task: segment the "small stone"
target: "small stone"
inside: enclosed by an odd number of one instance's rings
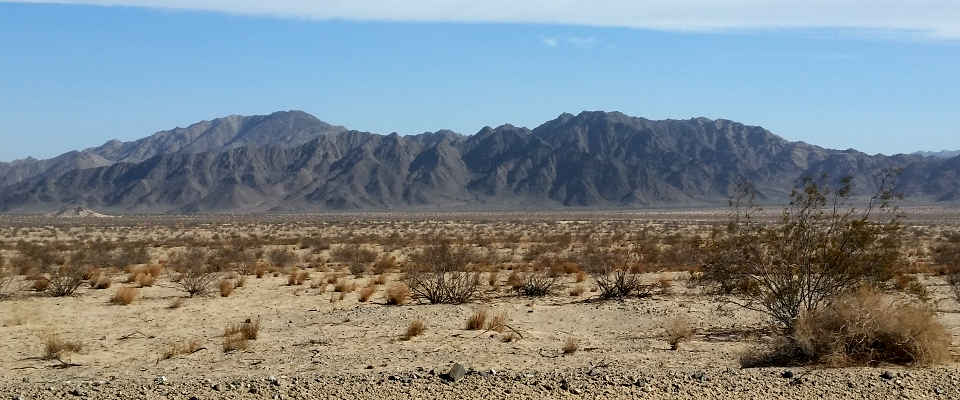
[[[375,368],[374,367],[373,365],[369,365],[365,367],[367,368],[366,369],[370,370]]]
[[[218,384],[213,385],[212,388],[215,391],[219,392],[223,390],[223,389],[222,385],[218,383]]]
[[[168,381],[168,379],[164,376],[157,376],[159,377],[155,378],[154,383],[157,385],[165,385]]]
[[[13,397],[13,400],[24,400],[24,398],[23,397],[18,395],[18,396]]]
[[[453,365],[453,366],[449,371],[446,376],[448,380],[452,382],[456,382],[463,378],[466,374],[466,369],[460,364],[458,363]]]
[[[259,390],[257,386],[253,386],[249,389],[249,393],[254,394],[254,395],[259,394]]]
[[[570,388],[569,391],[572,394],[577,395],[581,394],[581,391],[579,389],[575,388]]]
[[[794,373],[793,372],[789,370],[786,370],[782,372],[781,377],[785,379],[790,379],[794,377]]]
[[[889,371],[885,371],[879,376],[884,379],[889,380],[894,378],[894,375]]]

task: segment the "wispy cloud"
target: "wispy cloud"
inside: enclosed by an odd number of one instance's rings
[[[598,39],[592,36],[588,37],[576,36],[569,36],[565,37],[541,37],[541,41],[545,46],[550,47],[571,46],[579,48],[591,48],[595,46],[599,43]]]
[[[567,38],[567,42],[574,46],[582,48],[590,48],[595,46],[599,41],[594,37],[582,37],[574,36]]]
[[[0,2],[82,4],[204,10],[233,13],[303,18],[365,20],[534,23],[627,27],[664,30],[705,31],[735,29],[757,29],[836,28],[878,30],[930,37],[960,39],[960,0],[751,0],[726,1],[712,0],[523,0],[261,0],[0,0]]]

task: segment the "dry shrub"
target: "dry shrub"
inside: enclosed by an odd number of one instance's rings
[[[52,333],[43,338],[44,352],[43,359],[52,360],[61,360],[70,354],[82,351],[83,345],[79,342],[62,339],[59,335]]]
[[[576,273],[575,280],[576,283],[581,283],[585,281],[586,277],[586,273],[582,271],[580,271]]]
[[[171,345],[161,353],[161,360],[167,360],[180,355],[187,355],[195,353],[203,348],[200,340],[195,339],[188,342],[177,342]]]
[[[657,287],[659,288],[661,294],[668,295],[673,293],[673,280],[669,278],[660,278],[657,283]]]
[[[518,290],[522,286],[524,282],[523,275],[519,270],[513,270],[508,277],[507,281],[507,285],[511,287],[514,290]]]
[[[150,264],[145,267],[143,271],[155,278],[160,277],[165,270],[165,266],[158,264]]]
[[[296,286],[302,285],[311,278],[309,272],[300,270],[294,270],[289,274],[288,279],[288,285],[291,286],[298,285]]]
[[[221,297],[229,297],[233,292],[236,286],[233,280],[229,279],[222,279],[219,284],[219,289]]]
[[[478,310],[468,318],[465,329],[470,330],[478,330],[483,329],[486,323],[487,317],[487,310]]]
[[[261,263],[257,263],[254,269],[254,275],[255,275],[257,279],[262,279],[264,276],[268,271],[268,267]]]
[[[356,284],[353,282],[349,282],[345,280],[337,282],[334,286],[334,291],[340,293],[348,293],[353,292],[356,288]]]
[[[132,287],[120,287],[111,298],[110,301],[112,304],[123,305],[129,305],[137,298],[139,294],[139,289]]]
[[[517,292],[521,295],[531,297],[540,297],[550,295],[554,287],[557,283],[557,275],[548,272],[550,270],[540,270],[540,271],[523,274],[522,282],[520,286],[516,288]]]
[[[153,286],[155,278],[153,274],[142,272],[141,273],[137,273],[135,279],[135,283],[140,287],[149,287]]]
[[[242,323],[229,325],[225,328],[224,335],[223,350],[225,354],[233,351],[244,350],[248,348],[250,340],[257,340],[261,324],[260,318],[255,319],[247,319]]]
[[[74,265],[63,265],[53,269],[46,290],[51,296],[58,297],[71,296],[82,284],[87,268]]]
[[[373,265],[372,269],[375,274],[383,274],[400,268],[395,258],[391,256],[383,256]]]
[[[507,323],[507,316],[506,312],[499,312],[487,321],[486,328],[487,330],[502,333],[506,327]]]
[[[498,285],[499,281],[499,272],[500,271],[496,270],[491,272],[488,275],[488,285],[492,287],[496,287]]]
[[[206,295],[214,284],[218,282],[220,277],[219,268],[211,262],[211,256],[209,251],[198,248],[192,248],[186,251],[179,252],[171,256],[168,262],[172,270],[179,272],[174,280],[181,288],[185,292],[191,296]]]
[[[644,259],[643,249],[635,247],[603,250],[594,243],[590,243],[581,256],[581,264],[595,278],[601,299],[620,299],[631,296],[637,296],[644,297],[650,294],[650,287],[641,282],[638,272],[634,267],[640,264]]]
[[[241,275],[240,274],[235,281],[235,287],[237,288],[241,288],[245,286],[246,284],[246,280],[247,280],[246,276]]]
[[[579,347],[578,340],[572,337],[567,339],[562,348],[563,354],[572,354],[577,351]]]
[[[581,296],[584,292],[585,290],[583,286],[582,285],[578,285],[569,291],[569,295],[573,297],[577,297]]]
[[[0,258],[0,299],[3,299],[9,296],[12,291],[10,288],[14,286],[14,283],[16,279],[16,275],[11,270],[4,267],[2,258]]]
[[[226,353],[245,350],[249,347],[249,341],[241,336],[243,335],[231,334],[233,335],[225,335],[223,343],[223,352]]]
[[[893,192],[894,175],[885,170],[879,180],[878,191],[862,209],[851,205],[852,180],[848,177],[833,185],[824,177],[821,182],[806,178],[791,194],[791,201],[781,213],[779,223],[773,224],[760,221],[756,216],[759,209],[752,204],[757,191],[748,183],[740,183],[731,202],[732,214],[726,232],[719,232],[707,248],[707,257],[703,265],[702,282],[734,304],[768,314],[787,332],[791,332],[800,315],[817,310],[839,296],[865,285],[877,285],[893,278],[901,267],[903,234],[901,215],[892,202],[897,198]]]
[[[413,297],[420,300],[426,300],[431,303],[461,304],[471,301],[479,295],[479,289],[481,285],[480,272],[471,270],[467,268],[474,258],[472,251],[464,246],[456,246],[448,239],[440,239],[411,257],[413,265],[407,272],[407,282]]]
[[[83,280],[90,281],[94,281],[104,273],[100,268],[93,267],[95,268],[89,268],[83,271]]]
[[[384,285],[386,282],[386,276],[381,274],[382,275],[378,275],[371,281],[375,285]]]
[[[411,296],[409,288],[404,284],[400,283],[392,286],[387,290],[387,304],[394,305],[401,305],[405,304],[409,301]]]
[[[104,275],[101,275],[94,280],[92,285],[94,289],[101,289],[99,290],[110,288],[112,285],[112,280],[108,277]]]
[[[359,291],[359,301],[362,302],[367,302],[373,295],[376,291],[376,287],[365,287]]]
[[[425,324],[423,320],[418,319],[411,322],[408,326],[402,338],[405,340],[409,340],[413,338],[422,334],[425,330]]]
[[[935,311],[923,305],[899,300],[891,296],[864,289],[838,299],[827,306],[801,315],[791,335],[780,339],[772,348],[748,353],[741,357],[741,364],[745,367],[821,364],[834,367],[855,366],[874,366],[880,363],[888,363],[911,366],[927,366],[949,361],[950,355],[951,335],[936,318]]]
[[[664,326],[665,333],[664,334],[665,339],[670,345],[670,350],[678,350],[681,343],[688,341],[692,338],[695,333],[695,329],[692,325],[689,320],[683,317],[675,317],[666,322]]]

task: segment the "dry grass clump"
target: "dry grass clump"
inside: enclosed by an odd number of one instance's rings
[[[569,291],[569,295],[573,297],[578,297],[582,295],[585,291],[585,288],[581,285],[577,285]]]
[[[575,282],[577,283],[581,283],[585,281],[586,279],[586,274],[584,271],[580,271],[576,273],[575,278]]]
[[[498,285],[499,281],[499,272],[498,270],[494,270],[488,274],[488,285],[492,287],[496,287]]]
[[[124,305],[129,305],[137,298],[139,294],[139,289],[132,287],[122,287],[117,289],[117,290],[110,300],[111,304]]]
[[[200,339],[195,339],[185,343],[179,342],[172,344],[161,353],[160,360],[167,360],[180,355],[186,355],[195,353],[203,349]]]
[[[226,327],[224,333],[223,351],[226,353],[248,349],[250,340],[257,340],[261,324],[260,318],[255,319],[248,319],[239,324],[231,324]]]
[[[349,282],[344,280],[342,281],[338,281],[334,286],[334,291],[340,293],[349,293],[353,292],[356,288],[356,284],[353,282]]]
[[[387,297],[387,304],[392,305],[402,305],[407,303],[410,299],[411,294],[409,288],[404,284],[400,283],[392,286],[386,291]]]
[[[40,277],[37,279],[33,280],[32,288],[34,291],[41,292],[46,291],[50,286],[50,280],[45,277]]]
[[[139,287],[149,287],[153,286],[155,280],[154,275],[147,273],[137,273],[134,280]]]
[[[668,295],[673,294],[673,280],[669,278],[662,278],[657,281],[657,286],[659,289],[661,294]]]
[[[487,321],[486,328],[487,330],[496,332],[501,333],[505,330],[507,323],[508,318],[506,312],[499,312]]]
[[[792,333],[768,349],[750,352],[741,357],[741,365],[748,367],[820,364],[833,367],[858,366],[872,366],[882,363],[888,363],[912,366],[928,366],[948,361],[950,357],[951,334],[936,320],[935,312],[926,306],[898,300],[893,297],[866,290],[842,297],[826,307],[801,315]]]
[[[359,301],[362,302],[367,302],[373,295],[376,291],[376,287],[365,287],[359,291]]]
[[[375,274],[381,275],[385,273],[390,271],[397,270],[399,266],[395,258],[391,256],[383,256],[377,260],[377,262],[373,265],[372,269]]]
[[[666,322],[664,326],[665,333],[664,336],[669,345],[671,350],[678,350],[680,343],[688,341],[692,338],[695,333],[695,329],[690,322],[690,321],[683,317],[675,317]]]
[[[567,339],[562,348],[563,354],[572,354],[576,352],[579,348],[578,340],[572,337]]]
[[[403,336],[402,335],[403,340],[409,340],[413,338],[422,334],[425,330],[425,325],[424,320],[418,319],[411,322],[408,326]]]
[[[222,279],[219,283],[219,290],[221,297],[228,297],[232,294],[236,287],[234,281],[231,279]]]
[[[300,270],[293,270],[288,276],[288,286],[303,285],[306,281],[310,279],[310,275],[309,272]]]
[[[381,274],[374,277],[374,278],[371,282],[372,284],[377,285],[384,285],[386,282],[386,276]]]
[[[43,340],[44,350],[43,359],[50,360],[61,360],[70,354],[82,351],[83,345],[79,342],[62,339],[57,333],[50,333]]]
[[[478,310],[468,318],[465,329],[470,330],[478,330],[483,329],[486,323],[487,317],[487,310]]]
[[[108,277],[104,275],[99,275],[96,279],[92,281],[92,287],[99,290],[111,288],[112,284],[112,280]]]

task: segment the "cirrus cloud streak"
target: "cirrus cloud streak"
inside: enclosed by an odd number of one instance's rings
[[[528,23],[640,28],[671,31],[693,31],[834,28],[901,32],[908,35],[955,39],[960,38],[960,0],[735,0],[729,1],[707,0],[496,0],[261,0],[0,0],[0,2],[78,4],[106,6],[125,6],[209,11],[241,14],[328,20],[332,19],[386,21]]]

